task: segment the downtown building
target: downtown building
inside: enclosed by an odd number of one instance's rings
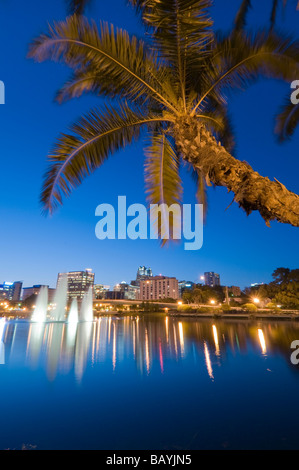
[[[95,284],[94,287],[94,298],[97,299],[105,299],[106,297],[106,293],[110,290],[110,286],[102,284]]]
[[[136,300],[139,292],[139,288],[140,287],[129,284],[124,281],[114,286],[113,293],[120,293],[120,297],[121,299],[130,300]],[[113,295],[112,297],[109,298],[113,298]]]
[[[170,298],[175,300],[179,299],[179,290],[178,281],[175,277],[157,276],[153,276],[146,279],[140,280],[140,290],[138,296],[138,300],[145,301],[165,299]]]
[[[27,287],[23,288],[22,295],[22,301],[26,301],[29,297],[35,296],[37,297],[43,288],[47,288],[48,294],[48,302],[51,303],[54,301],[54,298],[56,290],[53,288],[49,288],[49,286],[47,285],[35,285],[31,287]]]
[[[78,300],[82,300],[84,296],[89,290],[90,286],[93,290],[94,286],[94,279],[95,275],[90,268],[83,271],[76,271],[64,273],[59,273],[57,281],[57,290],[62,281],[63,283],[66,277],[67,281],[67,295],[69,301],[75,298]]]
[[[0,284],[0,300],[16,301],[16,302],[20,301],[21,297],[22,287],[23,283],[21,281],[18,281],[14,282],[5,282],[2,284]]]
[[[221,286],[220,285],[220,275],[216,273],[212,272],[205,272],[204,275],[205,285],[211,287]]]
[[[181,299],[182,297],[182,296],[185,291],[190,292],[194,287],[195,283],[191,281],[187,281],[183,280],[185,281],[179,281],[178,283],[179,291],[179,295]]]
[[[150,277],[153,277],[152,269],[150,267],[140,266],[137,271],[136,280],[131,281],[131,285],[134,286],[140,286],[140,282],[141,280],[145,280]]]

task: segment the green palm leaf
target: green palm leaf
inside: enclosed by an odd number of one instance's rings
[[[121,105],[117,108],[113,107],[92,111],[71,127],[71,134],[62,134],[48,158],[49,167],[45,175],[45,179],[41,197],[41,201],[46,210],[51,212],[62,204],[62,199],[70,194],[72,190],[81,184],[82,180],[100,166],[108,156],[123,148],[139,137],[141,127],[146,126],[150,128],[156,127],[158,123],[162,121],[162,116],[146,115],[139,111],[134,111],[126,105]]]
[[[174,145],[164,133],[157,133],[155,132],[152,137],[150,145],[146,148],[145,177],[147,197],[149,204],[165,204],[169,207],[173,204],[181,204],[182,192],[182,184],[179,172],[179,157]],[[157,232],[162,239],[165,237],[165,227],[167,226],[168,214],[162,209],[161,216],[161,220],[157,219],[155,222]],[[173,233],[181,223],[181,219],[174,216],[170,221],[170,228]]]
[[[161,58],[168,63],[173,70],[178,97],[183,101],[185,107],[186,96],[190,90],[189,77],[190,67],[192,63],[196,67],[199,72],[199,58],[203,59],[205,54],[207,54],[209,45],[213,39],[213,34],[211,27],[213,23],[208,14],[208,9],[211,5],[211,0],[161,0],[159,1],[151,0],[131,2],[141,10],[142,19],[149,29],[151,33],[153,46],[158,51]]]
[[[296,105],[291,102],[289,97],[288,97],[285,104],[282,108],[276,119],[276,126],[275,130],[278,135],[279,141],[283,142],[289,139],[294,133],[299,123],[299,104]]]
[[[100,31],[94,22],[90,22],[85,18],[74,15],[63,22],[59,22],[50,27],[48,33],[40,36],[30,46],[29,56],[40,62],[50,59],[63,62],[77,72],[82,73],[92,70],[96,70],[97,76],[97,88],[102,94],[113,98],[118,97],[131,100],[142,99],[146,100],[150,96],[157,101],[171,108],[170,98],[165,91],[167,84],[167,77],[155,56],[146,52],[143,42],[134,37],[130,37],[126,31],[117,29],[105,23],[100,23]]]
[[[188,165],[188,171],[189,171],[194,182],[196,187],[196,198],[199,204],[203,205],[203,211],[204,223],[206,220],[208,206],[207,187],[207,184],[204,175],[200,171],[189,164]]]
[[[225,103],[228,99],[222,94],[226,91],[230,92],[235,89],[245,89],[261,77],[281,79],[290,82],[296,79],[299,73],[299,41],[288,35],[278,35],[274,33],[270,34],[264,30],[254,35],[250,34],[241,33],[237,35],[222,37],[218,35],[218,41],[214,51],[214,56],[210,60],[209,72],[206,76],[206,90],[202,92],[200,99],[193,110],[193,114],[202,106],[204,107],[205,100],[210,96]],[[238,46],[242,43],[242,47]]]
[[[68,12],[69,10],[70,14],[82,14],[84,11],[86,7],[90,2],[92,0],[67,0],[68,8]]]
[[[238,11],[234,21],[234,26],[233,33],[239,32],[244,30],[245,29],[247,16],[249,11],[252,7],[252,1],[250,0],[243,0],[240,8]]]
[[[273,0],[272,3],[272,7],[270,19],[270,25],[271,31],[274,27],[276,22],[278,9],[279,4],[279,0]],[[299,10],[299,1],[297,0],[293,0],[293,1],[296,5],[297,10]],[[285,8],[287,4],[288,0],[282,0],[283,6]]]

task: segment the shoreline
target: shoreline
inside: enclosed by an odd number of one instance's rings
[[[294,313],[286,314],[275,314],[271,313],[267,314],[251,313],[243,312],[245,313],[238,313],[234,314],[222,313],[224,314],[218,313],[215,314],[211,313],[193,313],[170,313],[169,316],[174,317],[178,317],[201,318],[219,320],[224,319],[233,320],[231,319],[246,320],[270,320],[293,321],[299,321],[299,313],[295,314]]]
[[[120,318],[125,317],[146,317],[161,316],[182,319],[186,318],[199,319],[210,319],[215,321],[220,320],[249,320],[268,321],[290,321],[299,322],[299,312],[295,313],[291,312],[281,313],[260,313],[244,312],[240,311],[237,313],[218,313],[208,312],[204,313],[188,312],[183,313],[183,312],[170,311],[166,313],[165,311],[155,312],[123,312],[111,311],[98,315],[94,315],[94,321],[102,317],[116,317]],[[31,322],[30,318],[14,317],[10,316],[0,315],[0,319],[5,318],[9,321],[20,321]]]
[[[266,320],[293,321],[299,321],[299,312],[295,313],[292,312],[288,313],[256,313],[248,312],[228,313],[214,313],[208,312],[204,313],[188,312],[183,313],[181,312],[170,312],[166,313],[163,311],[159,312],[138,312],[130,313],[108,312],[102,315],[99,315],[98,318],[108,316],[126,317],[135,316],[140,316],[144,317],[149,316],[168,316],[174,318],[187,318],[202,319],[225,320]]]

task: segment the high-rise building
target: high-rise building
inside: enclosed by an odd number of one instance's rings
[[[4,283],[0,285],[0,299],[12,301],[19,301],[21,297],[22,284],[24,284],[20,281],[15,281],[17,282],[4,282]]]
[[[206,286],[213,287],[220,286],[220,275],[216,273],[212,272],[205,272],[204,274],[205,284]]]
[[[68,299],[78,298],[78,300],[82,299],[87,292],[88,292],[89,288],[94,286],[94,279],[95,275],[90,268],[83,271],[77,271],[65,273],[59,273],[57,281],[57,288],[62,281],[67,277],[67,289]]]
[[[140,266],[137,271],[136,280],[131,282],[131,285],[135,286],[139,286],[142,279],[145,279],[153,276],[152,270],[150,267]]]
[[[138,300],[146,301],[151,300],[156,300],[168,298],[177,299],[179,298],[179,292],[178,283],[177,279],[173,277],[157,276],[152,276],[148,278],[140,280],[140,291],[138,296]]]
[[[16,281],[15,283],[14,281],[13,287],[12,298],[11,300],[16,302],[20,301],[21,297],[23,283],[20,281]]]
[[[120,297],[127,300],[136,300],[138,295],[139,289],[139,287],[137,286],[132,285],[128,284],[124,281],[114,286],[114,292],[120,292],[124,294]]]
[[[183,292],[185,291],[191,291],[193,289],[194,285],[195,284],[191,281],[181,281],[178,283],[179,289],[179,295],[181,299]]]
[[[106,297],[106,292],[109,291],[110,287],[111,286],[99,284],[95,284],[94,287],[94,293],[95,299],[105,299]]]
[[[40,293],[41,289],[45,287],[48,288],[48,299],[49,303],[50,303],[54,300],[55,290],[56,289],[50,288],[46,285],[33,285],[35,286],[23,288],[22,296],[22,300],[24,301],[33,295],[37,296]]]
[[[11,300],[13,288],[13,283],[11,282],[4,282],[4,283],[0,285],[0,296],[1,300]]]

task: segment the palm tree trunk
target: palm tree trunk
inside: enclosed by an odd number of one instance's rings
[[[268,226],[272,220],[293,225],[299,227],[299,196],[289,190],[278,181],[271,181],[268,177],[264,177],[255,172],[248,163],[237,159],[228,153],[225,149],[197,119],[183,117],[175,123],[173,131],[177,146],[184,159],[189,162],[205,176],[207,182],[211,182],[218,186],[224,186],[234,193],[234,199],[245,211],[248,215],[253,211],[258,210]]]

